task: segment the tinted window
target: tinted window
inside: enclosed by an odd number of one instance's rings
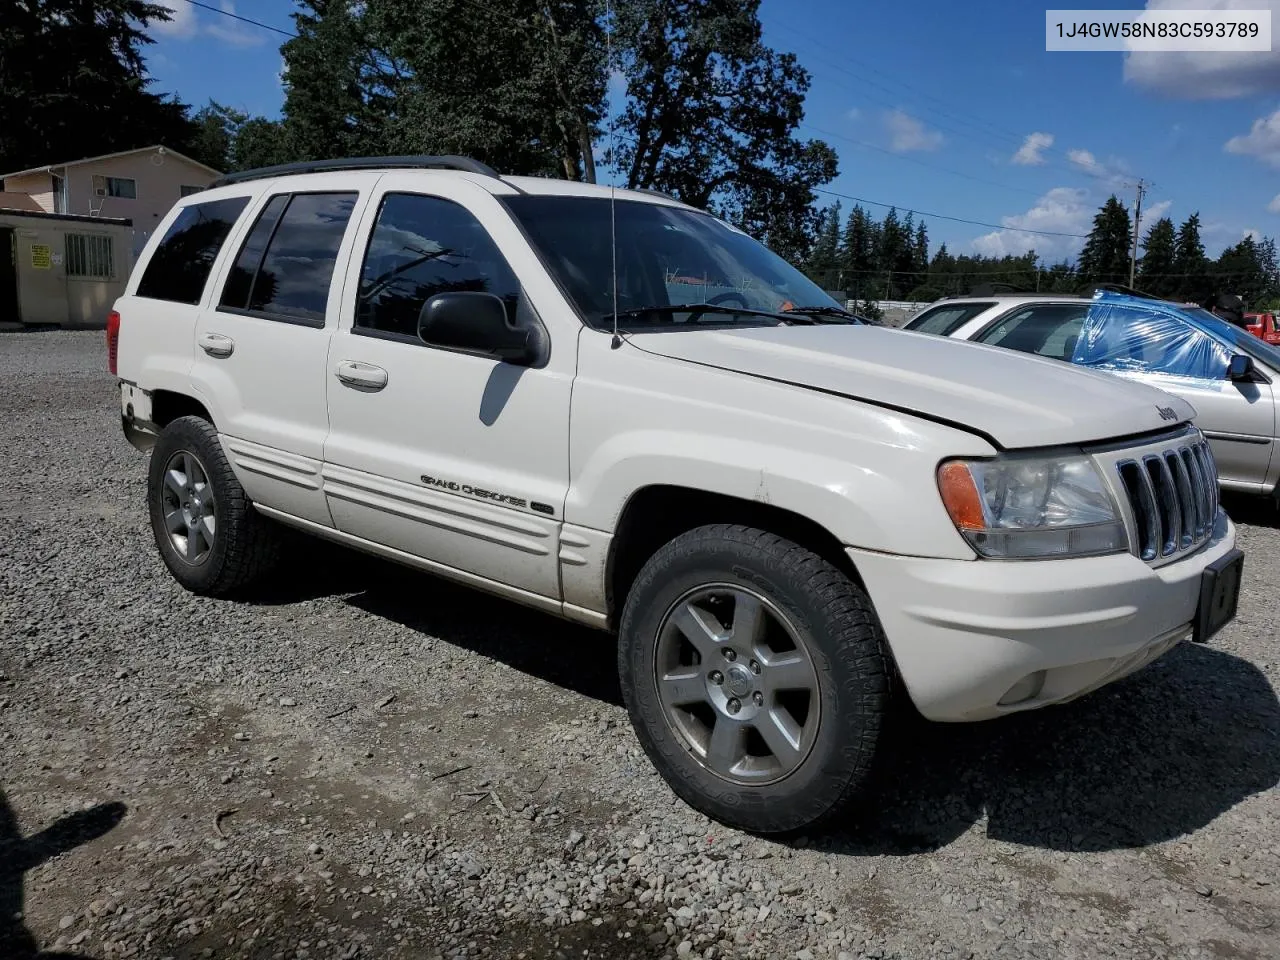
[[[495,294],[506,302],[509,317],[514,323],[519,296],[519,283],[483,226],[466,208],[444,199],[408,194],[389,194],[384,200],[364,258],[355,328],[417,338],[418,317],[424,301],[438,293],[452,291],[475,291]]]
[[[980,342],[1061,360],[1070,360],[1074,357],[1079,337],[1088,308],[1087,304],[1036,305],[1015,311],[975,339]]]
[[[255,277],[258,273],[267,245],[285,207],[289,201],[289,194],[274,196],[262,211],[240,250],[223,290],[219,305],[247,310]]]
[[[947,336],[984,311],[996,305],[990,301],[981,303],[965,303],[947,304],[935,307],[918,316],[905,325],[904,329],[943,336]]]
[[[273,226],[265,221],[275,200],[268,205],[237,260],[236,266],[242,268],[229,279],[224,296],[224,307],[244,310],[270,318],[295,320],[323,326],[331,281],[339,248],[358,194],[350,193],[292,194]],[[255,252],[264,243],[266,252],[257,254],[258,265],[247,285],[243,275],[254,267]],[[229,301],[230,296],[243,296],[243,300]]]
[[[248,203],[248,197],[235,197],[190,205],[183,209],[168,230],[152,256],[138,285],[137,296],[190,304],[199,304],[212,265],[235,222]]]

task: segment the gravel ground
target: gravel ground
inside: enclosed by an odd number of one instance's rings
[[[144,516],[145,459],[121,438],[99,333],[0,334],[0,957],[24,960],[40,948],[99,957],[527,957],[967,958],[976,957],[1275,958],[1280,952],[1280,708],[1277,702],[1280,533],[1269,514],[1235,503],[1248,560],[1240,617],[1206,648],[1182,648],[1132,678],[1067,707],[966,727],[908,724],[873,809],[838,833],[775,844],[722,828],[677,802],[641,754],[620,704],[609,638],[335,548],[308,549],[270,594],[251,604],[201,600],[182,591],[161,567]]]

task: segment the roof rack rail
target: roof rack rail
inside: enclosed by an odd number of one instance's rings
[[[496,171],[487,165],[468,157],[448,155],[437,156],[424,155],[360,157],[294,162],[252,169],[224,175],[210,184],[210,189],[242,182],[297,174],[349,170],[380,169],[438,169],[463,171],[495,178],[501,177]]]
[[[1085,286],[1081,292],[1082,296],[1091,297],[1100,291],[1107,291],[1137,298],[1160,301],[1167,300],[1165,298],[1117,283],[1100,282]]]

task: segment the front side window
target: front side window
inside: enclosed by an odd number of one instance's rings
[[[979,303],[957,303],[940,305],[927,310],[904,325],[902,329],[947,337],[984,311],[994,306],[995,302],[981,302]]]
[[[354,330],[417,339],[419,314],[425,301],[437,293],[459,291],[491,292],[505,302],[511,323],[515,321],[520,289],[518,281],[487,231],[471,212],[459,204],[440,198],[409,194],[388,194],[384,199],[368,245],[362,270]]]
[[[1149,373],[1206,380],[1220,380],[1226,376],[1230,353],[1226,347],[1197,328],[1185,317],[1166,311],[1122,304],[1099,302],[1089,308],[1076,351],[1075,362],[1086,366],[1117,372]]]
[[[677,329],[709,325],[775,325],[787,321],[778,312],[806,308],[842,311],[842,306],[794,267],[760,243],[707,213],[630,199],[612,202],[607,197],[524,196],[506,197],[503,201],[523,227],[539,254],[589,325],[606,330],[612,326],[614,307],[615,248],[610,239],[616,237],[616,296],[620,328],[631,330]],[[690,304],[742,309],[743,313],[661,309]]]
[[[249,197],[230,197],[186,206],[178,215],[155,250],[139,282],[136,296],[194,305],[200,302],[205,284],[214,262],[231,229],[249,201]]]
[[[1089,308],[1087,304],[1033,305],[1014,311],[974,339],[979,342],[1055,359],[1069,361],[1074,357],[1082,325]]]
[[[324,323],[330,286],[339,249],[358,196],[356,192],[277,195],[266,204],[240,250],[218,303],[221,309],[320,326]]]
[[[107,196],[131,199],[136,199],[136,181],[130,178],[106,177],[106,184]]]

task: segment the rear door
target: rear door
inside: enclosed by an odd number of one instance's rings
[[[275,182],[262,192],[232,237],[213,281],[214,294],[197,322],[191,377],[198,390],[207,397],[225,448],[245,490],[256,503],[326,526],[332,523],[321,486],[320,468],[328,429],[326,359],[337,316],[346,264],[352,249],[353,223],[378,174],[342,173]]]

